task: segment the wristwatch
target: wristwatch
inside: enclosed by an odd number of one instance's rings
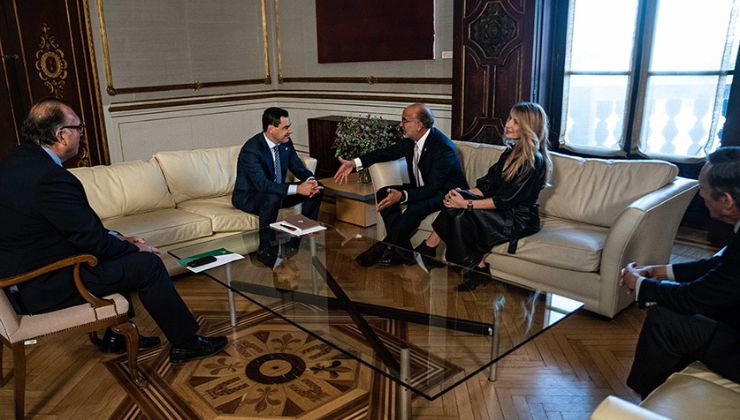
[[[472,200],[468,200],[467,203],[467,209],[468,211],[472,211],[474,209]]]

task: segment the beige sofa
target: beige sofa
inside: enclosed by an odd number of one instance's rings
[[[614,396],[607,397],[592,414],[591,418],[595,420],[611,420],[640,419],[649,420],[668,419],[684,420],[707,419],[740,419],[740,385],[718,375],[712,372],[699,362],[695,362],[682,371],[672,375],[660,386],[653,391],[639,406]]]
[[[519,240],[516,255],[507,254],[507,244],[496,246],[487,258],[494,276],[533,288],[556,292],[584,302],[586,309],[611,318],[634,299],[618,286],[618,270],[633,259],[640,264],[667,263],[681,218],[698,188],[698,181],[677,177],[677,166],[662,161],[648,160],[639,161],[587,159],[552,153],[553,167],[552,187],[546,189],[540,194],[542,229],[536,234]],[[456,141],[466,178],[471,187],[498,159],[504,147]],[[369,168],[375,190],[409,181],[405,161],[401,160],[373,165]],[[436,213],[425,219],[413,240],[414,246],[429,234]],[[378,238],[386,236],[382,220],[378,217]]]
[[[231,197],[236,175],[236,162],[242,145],[229,147],[156,153],[150,160],[126,162],[111,165],[71,169],[72,173],[82,182],[91,205],[107,228],[129,235],[141,236],[162,251],[161,255],[170,274],[178,274],[186,271],[166,252],[171,249],[258,228],[258,220],[256,216],[242,212],[231,205]],[[307,167],[313,171],[316,166],[316,159],[304,158]],[[300,211],[298,207],[282,210],[281,217]]]

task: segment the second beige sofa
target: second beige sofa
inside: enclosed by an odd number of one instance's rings
[[[542,228],[537,234],[519,240],[516,254],[508,254],[506,244],[495,247],[487,258],[494,276],[536,289],[554,292],[582,301],[588,310],[611,317],[631,303],[633,298],[617,285],[619,269],[632,260],[644,264],[667,263],[681,218],[698,188],[697,181],[678,177],[676,166],[665,161],[647,160],[639,161],[588,159],[552,153],[553,169],[552,187],[540,193]],[[455,141],[467,180],[471,187],[498,159],[505,148],[483,144]],[[375,190],[409,181],[405,159],[373,165],[369,168]],[[431,232],[431,224],[437,214],[432,214],[423,222],[413,242],[417,244]],[[382,218],[378,215],[378,238],[386,236]]]
[[[236,164],[241,145],[228,147],[156,153],[150,160],[126,162],[110,165],[71,169],[72,173],[82,182],[91,205],[106,227],[129,236],[140,236],[162,251],[161,255],[170,275],[185,272],[166,251],[176,248],[258,228],[258,217],[234,208],[230,202],[236,176]],[[312,171],[316,169],[316,159],[304,158],[307,168]],[[299,211],[300,206],[283,210],[280,218]]]

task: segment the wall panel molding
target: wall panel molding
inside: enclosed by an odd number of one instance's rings
[[[260,84],[271,84],[272,80],[270,73],[268,42],[266,0],[260,0],[261,10],[262,59],[264,67],[264,78],[257,78],[203,82],[195,80],[189,83],[166,84],[139,86],[117,87],[114,82],[108,30],[103,4],[103,0],[96,0],[97,14],[103,54],[103,61],[106,80],[106,92],[111,96],[127,94],[181,90],[189,90],[198,91],[205,88],[240,86]]]

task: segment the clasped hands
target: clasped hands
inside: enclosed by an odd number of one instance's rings
[[[456,188],[451,190],[444,196],[443,203],[445,207],[450,208],[467,208],[467,200],[460,194],[461,188]]]
[[[309,197],[312,197],[320,192],[323,188],[316,179],[310,178],[298,185],[296,192],[301,195]]]
[[[667,271],[665,265],[659,265],[637,266],[635,262],[630,262],[628,265],[620,270],[618,283],[619,285],[627,288],[630,294],[633,294],[635,290],[638,278],[643,277],[659,280],[663,280],[667,279]]]
[[[118,240],[126,241],[134,245],[138,248],[140,252],[146,252],[153,253],[159,255],[160,251],[159,249],[146,243],[146,242],[143,238],[136,236],[128,236],[121,235],[117,236]]]

